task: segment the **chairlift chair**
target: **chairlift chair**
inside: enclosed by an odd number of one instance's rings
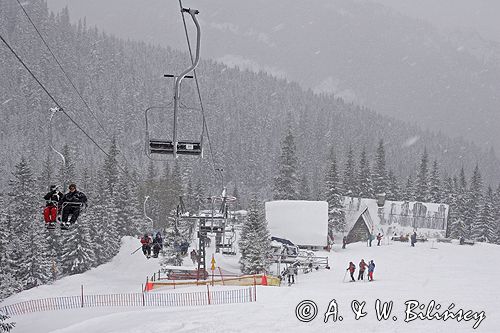
[[[148,145],[147,148],[147,154],[150,159],[152,154],[173,155],[175,159],[179,155],[185,155],[202,156],[203,152],[202,146],[203,136],[203,126],[201,136],[199,141],[193,140],[178,140],[177,125],[178,121],[177,117],[180,101],[180,86],[183,79],[198,66],[200,57],[199,53],[200,49],[200,27],[195,15],[199,13],[198,10],[182,8],[182,13],[188,13],[191,17],[196,26],[197,34],[197,38],[196,57],[191,66],[182,72],[179,76],[167,75],[164,76],[174,77],[175,81],[174,92],[174,110],[173,133],[173,139],[153,138],[149,138],[148,119],[148,112],[156,107],[147,108],[146,113],[146,132]]]

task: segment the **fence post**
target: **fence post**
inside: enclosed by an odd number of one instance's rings
[[[211,303],[210,295],[209,284],[206,284],[207,288],[208,302],[209,306]]]
[[[256,286],[254,283],[254,300],[256,303]]]
[[[142,295],[143,306],[145,306],[145,294],[143,290]]]
[[[82,283],[81,288],[81,306],[83,309],[84,305],[84,288]]]
[[[225,285],[224,279],[222,273],[220,266],[218,267],[220,276],[221,277],[222,285]]]

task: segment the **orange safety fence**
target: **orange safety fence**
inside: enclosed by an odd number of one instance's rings
[[[172,280],[147,281],[145,291],[149,291],[164,287],[172,287],[174,288],[184,286],[209,285],[239,286],[251,286],[255,285],[274,286],[280,286],[280,278],[273,276],[260,274],[258,275],[246,275],[230,277],[225,277],[221,275],[214,275],[213,280],[210,276],[207,280],[184,280],[180,281]]]

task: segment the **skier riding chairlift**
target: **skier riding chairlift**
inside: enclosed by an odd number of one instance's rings
[[[50,185],[50,191],[43,197],[46,201],[46,206],[43,212],[45,224],[48,229],[55,229],[58,213],[58,202],[63,197],[63,193],[59,191],[59,186],[55,185]]]
[[[87,198],[85,194],[77,190],[76,184],[70,184],[69,188],[69,192],[62,197],[59,202],[59,208],[61,215],[61,230],[68,230],[70,226],[74,224],[77,220],[80,214],[82,207],[86,208],[88,206],[87,202]],[[68,220],[71,215],[70,221]]]

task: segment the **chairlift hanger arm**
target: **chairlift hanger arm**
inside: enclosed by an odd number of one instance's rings
[[[190,67],[183,71],[179,76],[175,77],[174,107],[174,126],[173,141],[173,154],[175,159],[177,156],[177,146],[178,142],[177,133],[177,115],[179,100],[179,89],[181,82],[187,74],[194,70],[198,66],[199,62],[200,54],[200,49],[201,31],[196,15],[200,12],[195,9],[190,9],[182,8],[182,15],[185,12],[189,13],[192,19],[196,26],[197,34],[197,40],[196,55],[195,60]]]
[[[52,150],[61,157],[61,158],[63,162],[63,166],[66,167],[66,162],[65,158],[63,154],[57,150],[55,148],[53,144],[53,118],[55,114],[59,111],[63,111],[64,110],[60,107],[57,106],[53,108],[48,109],[52,112],[49,119],[49,141],[50,139],[49,145]]]

